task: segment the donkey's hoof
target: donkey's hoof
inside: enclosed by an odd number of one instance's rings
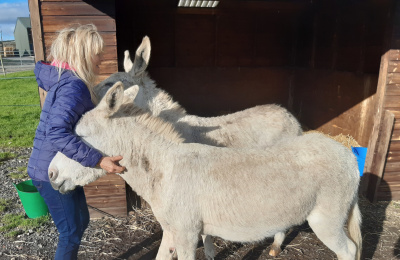
[[[271,248],[270,252],[269,250],[269,255],[275,257],[279,255],[282,251],[280,248]]]

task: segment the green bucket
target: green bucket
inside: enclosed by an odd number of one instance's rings
[[[26,213],[29,218],[37,218],[48,214],[48,208],[46,204],[34,185],[32,184],[32,180],[28,180],[22,182],[18,184],[13,184],[16,188],[21,201]]]

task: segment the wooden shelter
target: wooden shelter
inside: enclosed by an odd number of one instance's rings
[[[334,135],[340,134],[351,135],[362,145],[369,148],[362,185],[362,190],[371,201],[400,199],[400,124],[392,122],[400,116],[400,78],[398,62],[400,55],[396,49],[400,48],[400,4],[393,0],[255,0],[221,0],[214,8],[190,7],[178,7],[179,0],[138,0],[126,1],[104,0],[71,0],[67,1],[49,0],[29,0],[36,60],[46,59],[52,37],[56,31],[72,23],[95,23],[107,43],[101,69],[102,78],[122,69],[123,52],[127,49],[134,53],[144,35],[151,37],[152,49],[149,71],[159,86],[167,91],[192,114],[212,116],[233,112],[259,104],[276,103],[288,108],[305,127]],[[88,203],[112,214],[126,213],[125,187],[123,181],[114,176],[108,176],[86,188],[88,196]],[[98,185],[109,185],[108,193],[101,193]]]

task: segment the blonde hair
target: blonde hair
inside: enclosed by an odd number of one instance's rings
[[[86,84],[91,94],[92,100],[95,99],[93,91],[93,87],[95,83],[97,75],[94,72],[93,58],[103,52],[104,42],[95,25],[93,24],[88,24],[84,25],[78,25],[65,28],[58,32],[58,34],[52,44],[49,57],[54,61],[61,63],[67,63],[72,68],[72,72]],[[64,69],[61,65],[57,69],[60,76]]]

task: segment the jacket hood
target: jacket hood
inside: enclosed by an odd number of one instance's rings
[[[59,78],[59,74],[56,67],[44,62],[45,61],[38,61],[35,66],[34,73],[36,77],[37,82],[40,88],[44,89],[45,91],[49,91],[53,86],[58,85],[57,83],[70,77],[77,77],[69,70],[64,70]]]

